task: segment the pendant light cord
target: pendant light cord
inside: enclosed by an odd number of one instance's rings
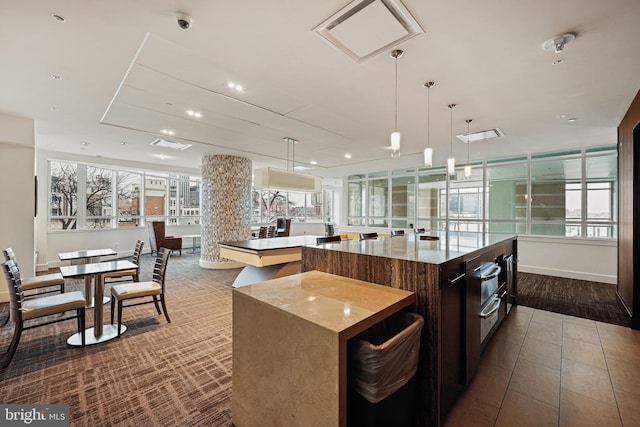
[[[395,59],[395,120],[394,131],[398,132],[397,131],[397,125],[398,105],[397,101],[398,95],[398,56],[396,56]]]
[[[427,126],[428,130],[427,135],[427,141],[429,149],[430,147],[430,97],[431,83],[428,87],[428,115]]]

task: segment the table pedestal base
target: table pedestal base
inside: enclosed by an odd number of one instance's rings
[[[115,338],[117,337],[117,324],[108,324],[103,326],[103,331],[101,335],[97,337],[94,334],[94,328],[89,328],[84,330],[85,338],[85,345],[89,345],[101,343]],[[73,346],[81,346],[82,344],[81,340],[82,340],[80,333],[77,333],[68,338],[67,344]],[[123,324],[121,327],[121,334],[127,330],[127,327]]]
[[[295,261],[289,263],[260,267],[249,265],[245,266],[236,278],[232,286],[236,288],[269,280],[299,273],[301,272],[301,261]]]
[[[95,302],[94,298],[91,298],[90,302],[86,305],[86,308],[94,308],[95,306]],[[103,305],[108,305],[110,302],[110,297],[105,297],[107,296],[103,297]]]

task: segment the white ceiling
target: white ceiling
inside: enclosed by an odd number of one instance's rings
[[[471,145],[471,160],[524,153],[616,143],[616,129],[640,85],[640,0],[517,0],[454,0],[444,1],[404,0],[404,5],[424,31],[395,47],[406,51],[398,63],[398,127],[403,137],[401,158],[391,159],[386,147],[394,124],[394,62],[387,50],[359,64],[312,30],[350,2],[343,0],[306,1],[250,0],[227,2],[205,0],[17,1],[1,0],[0,7],[4,21],[0,28],[1,113],[35,119],[37,147],[50,151],[199,169],[201,157],[207,154],[235,154],[251,158],[256,166],[286,167],[287,148],[283,136],[300,140],[295,149],[295,163],[318,162],[312,172],[326,177],[378,168],[420,166],[427,133],[427,90],[422,86],[429,80],[437,82],[431,90],[431,139],[436,164],[443,164],[449,155],[451,129],[449,103],[458,103],[453,113],[453,135],[466,132],[465,119],[472,118],[471,131],[499,127],[506,136]],[[541,48],[548,38],[570,31],[578,36],[560,55]],[[194,144],[189,150],[174,151],[148,145],[159,136]],[[193,26],[188,32],[177,27],[175,12],[181,10],[193,16]],[[462,164],[466,159],[466,145],[453,136],[453,153]],[[227,87],[227,81],[241,82],[247,89],[241,93]],[[200,121],[184,115],[187,108],[203,112]],[[173,129],[175,137],[162,136],[160,129]],[[51,13],[61,14],[65,22],[53,20]],[[559,57],[565,60],[562,65],[551,65]]]

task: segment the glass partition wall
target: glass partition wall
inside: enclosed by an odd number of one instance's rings
[[[450,230],[474,232],[493,232],[552,236],[617,238],[617,146],[605,146],[492,159],[472,164],[472,175],[466,179],[462,168],[456,169],[456,173],[448,177],[445,168],[405,169],[347,176],[345,180],[347,207],[347,225],[356,226],[438,230]]]

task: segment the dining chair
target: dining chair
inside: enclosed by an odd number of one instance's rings
[[[272,238],[276,236],[276,226],[270,225],[272,226],[268,226],[267,233],[267,238]]]
[[[378,234],[377,232],[374,232],[370,233],[360,233],[360,240],[378,239]]]
[[[277,220],[275,234],[276,237],[288,237],[290,233],[291,221],[291,219],[279,218]]]
[[[126,281],[139,282],[139,262],[142,250],[144,245],[144,241],[138,240],[134,249],[132,261],[137,267],[134,269],[112,272],[103,274],[103,276],[105,283],[110,283]],[[126,278],[130,277],[130,279]]]
[[[317,237],[316,240],[316,244],[320,244],[334,242],[341,242],[341,236],[337,236]]]
[[[325,223],[325,236],[329,237],[335,235],[335,229],[333,224],[329,223]]]
[[[404,230],[391,230],[391,237],[398,236],[404,236],[405,234]]]
[[[425,228],[418,228],[414,229],[414,232],[417,234],[425,233]]]
[[[114,306],[117,302],[118,322],[118,337],[120,336],[122,317],[123,301],[148,297],[153,298],[150,300],[125,305],[128,306],[135,306],[145,304],[154,303],[158,314],[162,314],[158,302],[158,296],[165,316],[168,323],[171,323],[166,307],[165,298],[165,278],[168,260],[172,250],[165,248],[160,248],[155,261],[153,273],[151,281],[128,283],[115,285],[111,287],[111,325],[114,321]]]
[[[77,329],[81,336],[82,347],[85,345],[85,308],[86,302],[82,291],[75,291],[25,300],[24,289],[19,270],[13,260],[7,260],[2,266],[9,292],[10,313],[15,325],[13,338],[7,351],[8,355],[3,365],[3,369],[7,367],[13,358],[21,337],[22,331],[67,320],[77,319]],[[76,316],[60,318],[42,323],[31,324],[25,327],[26,321],[66,312],[76,310]]]
[[[267,231],[268,227],[264,226],[260,226],[259,232],[258,234],[258,238],[266,238],[267,236]]]
[[[65,283],[64,279],[60,273],[52,273],[48,274],[22,279],[22,288],[23,292],[27,292],[40,289],[41,291],[37,293],[39,295],[57,292],[64,293],[65,289]],[[11,247],[2,250],[6,262],[7,261],[12,260],[19,272],[18,262],[14,252]],[[2,325],[3,326],[8,323],[10,317],[8,314]],[[36,295],[35,293],[31,293],[23,296],[26,298],[31,297]],[[49,287],[58,287],[58,289],[42,290]]]

